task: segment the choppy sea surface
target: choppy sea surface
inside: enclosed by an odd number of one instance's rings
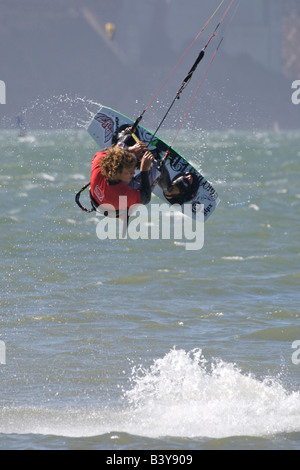
[[[89,180],[91,159],[98,148],[84,130],[48,131],[32,132],[35,142],[20,142],[16,131],[0,131],[1,166],[0,171],[1,210],[0,227],[1,270],[0,327],[0,449],[91,449],[128,450],[158,449],[181,450],[224,449],[300,449],[300,132],[182,132],[175,147],[207,177],[219,194],[222,201],[206,223],[204,245],[201,250],[187,251],[183,242],[172,239],[98,239],[96,232],[99,217],[81,212],[74,202],[75,193]],[[165,131],[164,141],[173,137]]]

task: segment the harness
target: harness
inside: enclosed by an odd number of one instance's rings
[[[90,189],[89,192],[90,200],[92,208],[90,209],[87,208],[80,203],[80,194],[90,186],[90,182],[83,187],[82,187],[80,191],[76,194],[75,199],[75,200],[77,204],[84,212],[91,213],[95,211],[100,213],[105,216],[111,216],[108,210],[106,210],[102,209],[100,204],[96,201],[92,195]],[[118,209],[114,211],[114,217],[119,218],[120,216],[120,210]],[[127,218],[128,216],[128,207],[127,209]]]

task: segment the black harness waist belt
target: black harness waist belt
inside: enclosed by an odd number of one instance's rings
[[[90,183],[87,183],[77,194],[76,193],[75,200],[77,204],[83,211],[88,212],[90,213],[95,211],[99,212],[105,216],[109,216],[110,215],[109,211],[104,209],[105,208],[101,208],[101,205],[95,200],[90,191],[89,192],[92,209],[88,209],[81,204],[80,201],[80,196],[82,192],[90,186]],[[113,216],[116,218],[120,218],[120,213],[119,209],[112,211],[114,212]]]
[[[95,199],[92,195],[90,190],[89,192],[90,196],[91,204],[95,211],[101,212],[104,216],[109,216],[111,212],[103,208],[101,208],[101,206]],[[112,211],[114,212],[113,216],[117,218],[121,217],[120,216],[120,212],[119,209]]]

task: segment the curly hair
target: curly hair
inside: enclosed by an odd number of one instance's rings
[[[122,172],[123,168],[130,168],[137,165],[137,161],[135,156],[133,153],[116,146],[113,146],[106,151],[105,156],[100,159],[99,165],[101,172],[106,179],[111,180],[115,178],[118,173]]]

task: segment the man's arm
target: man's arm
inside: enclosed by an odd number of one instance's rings
[[[151,166],[152,162],[154,158],[151,152],[147,151],[143,156],[142,160],[141,161],[140,171],[141,177],[141,182],[139,190],[140,190],[141,201],[140,202],[145,205],[149,203],[151,199],[151,187],[150,185],[148,172]]]

